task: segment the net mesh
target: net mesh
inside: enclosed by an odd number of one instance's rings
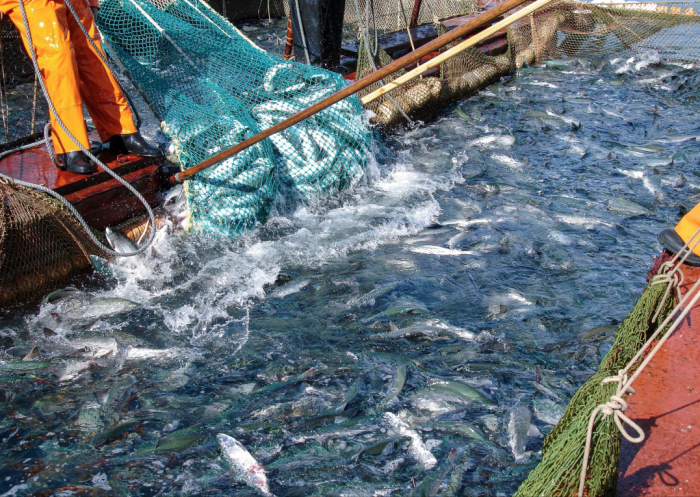
[[[33,296],[47,289],[78,271],[91,265],[87,255],[104,256],[103,252],[94,244],[80,225],[61,204],[45,195],[0,179],[0,264],[0,302],[4,305]]]
[[[204,4],[181,0],[159,6],[138,0],[107,0],[101,7],[98,23],[114,52],[151,103],[155,112],[163,122],[163,130],[173,141],[180,166],[186,169],[280,122],[341,89],[346,83],[339,74],[285,60],[268,54],[257,47],[227,21]],[[362,176],[368,157],[370,133],[361,121],[362,108],[357,97],[347,99],[199,174],[187,184],[189,210],[194,228],[235,233],[265,218],[278,191],[278,183],[293,196],[305,199],[346,188]]]
[[[508,31],[509,42],[515,55],[515,65],[519,68],[526,64],[537,63],[545,59],[554,59],[566,56],[598,60],[609,58],[629,56],[652,51],[660,60],[678,62],[697,62],[700,58],[700,18],[697,14],[700,7],[700,2],[626,3],[602,4],[568,1],[557,1],[513,24]]]
[[[514,497],[577,496],[590,415],[598,405],[605,404],[616,391],[617,383],[600,384],[604,378],[617,375],[630,361],[656,329],[656,325],[667,317],[675,305],[672,298],[665,302],[656,324],[652,323],[652,317],[662,300],[666,285],[648,285],[632,311],[619,326],[614,343],[602,362],[598,372],[579,389],[570,402],[561,420],[545,439],[542,452],[542,460],[520,487]],[[612,416],[605,417],[600,416],[594,428],[585,491],[588,497],[615,496],[616,492],[621,437]]]

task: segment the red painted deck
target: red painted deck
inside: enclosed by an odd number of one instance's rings
[[[630,408],[626,414],[642,427],[648,437],[640,444],[632,444],[623,439],[622,444],[618,485],[618,497],[700,497],[700,305],[696,305],[682,325],[668,340],[634,384],[636,394],[627,398]],[[683,270],[686,278],[683,289],[684,294],[700,276],[700,269],[685,266]]]
[[[16,153],[0,161],[0,172],[14,178],[46,186],[67,198],[85,219],[91,227],[101,230],[108,226],[116,225],[143,213],[145,209],[139,200],[123,186],[102,171],[92,175],[78,175],[57,169],[51,162],[44,145]],[[156,194],[167,186],[167,179],[161,170],[165,159],[156,159],[140,158],[133,155],[115,155],[105,150],[100,157],[107,166],[131,183],[152,205],[156,203]]]

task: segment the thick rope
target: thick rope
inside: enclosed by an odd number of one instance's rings
[[[142,202],[148,213],[151,226],[155,226],[155,217],[150,206],[143,196],[131,185],[104,164],[78,141],[68,129],[60,118],[46,88],[39,68],[24,4],[21,0],[19,1],[20,11],[22,16],[32,63],[39,83],[50,109],[56,120],[66,134],[81,150],[86,156],[102,168],[105,172],[124,186]],[[126,257],[138,255],[146,251],[153,242],[156,232],[153,228],[143,246],[134,251],[121,253],[115,251],[101,243],[74,207],[64,198],[55,192],[43,186],[18,180],[5,175],[0,174],[0,177],[26,187],[34,189],[50,195],[58,200],[74,214],[93,242],[106,253],[115,257]],[[48,138],[48,123],[45,129],[45,140],[12,150],[0,155],[0,158],[5,155],[16,151],[23,150],[45,143],[51,157],[55,161]],[[65,0],[66,5],[74,12],[69,0]]]
[[[305,35],[304,25],[302,19],[298,0],[294,0],[295,2],[295,9],[297,20],[299,24],[299,28],[302,45],[303,46],[307,64],[311,65],[308,47]]]
[[[599,413],[603,412],[603,419],[608,416],[612,416],[622,436],[632,443],[640,443],[646,438],[642,429],[623,413],[629,407],[622,396],[635,393],[631,386],[671,335],[683,321],[687,315],[700,299],[700,278],[678,303],[656,330],[624,368],[618,371],[618,375],[608,377],[602,380],[601,384],[617,382],[618,386],[615,394],[611,396],[609,401],[600,405],[592,412],[589,421],[582,468],[578,492],[578,497],[583,497],[594,428]],[[683,255],[680,259],[678,254],[668,263],[664,264],[666,274],[660,274],[652,280],[651,284],[669,284],[659,307],[663,307],[673,285],[679,285],[683,280],[680,268],[692,251],[700,242],[700,230],[699,228],[678,253]],[[673,322],[664,335],[635,371],[631,378],[627,378],[629,371],[645,353],[656,339],[665,329],[673,319]],[[629,425],[637,432],[637,436],[632,436],[625,430],[623,422]],[[682,309],[681,313],[674,321],[673,316]],[[677,264],[673,266],[672,261],[678,260]],[[692,248],[686,250],[692,242]],[[658,317],[658,310],[654,317]],[[676,276],[681,273],[681,277]]]

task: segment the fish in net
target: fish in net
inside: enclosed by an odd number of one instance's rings
[[[275,57],[258,48],[232,25],[202,2],[176,0],[160,7],[140,0],[107,0],[101,7],[97,22],[113,50],[162,121],[163,130],[173,141],[180,166],[186,169],[286,119],[343,88],[347,84],[339,74]],[[197,229],[235,234],[265,219],[280,188],[302,200],[349,187],[361,178],[368,161],[372,133],[362,122],[362,107],[356,97],[351,97],[255,145],[188,180],[187,189],[191,226]]]

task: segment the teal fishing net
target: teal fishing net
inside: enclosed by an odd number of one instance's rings
[[[172,140],[180,167],[186,169],[286,119],[346,86],[342,76],[319,68],[288,61],[268,54],[256,46],[222,17],[198,0],[176,0],[161,7],[139,0],[108,0],[102,3],[97,21],[112,53],[122,64],[161,120],[164,133]],[[186,185],[189,213],[193,228],[209,231],[237,233],[266,217],[281,186],[289,196],[303,200],[349,187],[362,176],[368,160],[371,134],[360,118],[363,110],[358,99],[352,96],[195,176]]]

